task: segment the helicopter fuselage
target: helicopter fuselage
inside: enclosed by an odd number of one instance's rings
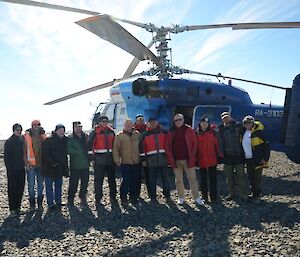
[[[276,148],[280,147],[280,143],[281,127],[284,111],[282,106],[269,105],[263,104],[253,104],[247,92],[237,87],[221,83],[183,79],[172,79],[168,78],[166,79],[149,81],[142,79],[134,81],[126,81],[115,85],[110,89],[112,102],[108,103],[102,114],[108,115],[114,127],[117,131],[121,130],[123,125],[120,121],[127,117],[134,120],[137,113],[143,114],[146,120],[151,117],[155,117],[159,122],[163,126],[167,129],[173,125],[173,117],[175,113],[182,113],[185,117],[185,122],[195,128],[197,127],[200,119],[203,115],[207,115],[212,123],[217,124],[221,123],[220,114],[224,111],[230,111],[234,120],[241,121],[245,115],[252,115],[255,119],[259,120],[264,124],[266,133],[272,145]]]

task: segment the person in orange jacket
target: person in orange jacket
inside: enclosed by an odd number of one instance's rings
[[[31,211],[35,210],[36,201],[37,199],[38,210],[42,210],[42,203],[44,195],[43,196],[44,186],[44,178],[41,174],[42,142],[46,139],[46,135],[44,130],[41,126],[40,120],[33,120],[31,124],[31,128],[25,131],[24,137],[26,144],[26,161],[25,159],[28,188],[30,208]],[[35,192],[35,187],[36,189],[37,192]]]
[[[221,153],[217,136],[217,132],[211,127],[208,117],[206,115],[201,118],[199,123],[198,128],[196,132],[198,145],[197,152],[197,159],[198,165],[200,169],[200,182],[202,197],[206,203],[208,200],[208,180],[209,182],[209,193],[211,202],[213,203],[217,202],[218,197],[217,196],[217,172],[216,167],[218,163],[218,159],[222,157],[222,153]]]

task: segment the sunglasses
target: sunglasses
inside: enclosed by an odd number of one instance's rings
[[[20,132],[23,130],[21,129],[15,129],[15,131]]]
[[[174,119],[175,122],[179,121],[183,121],[183,119]]]

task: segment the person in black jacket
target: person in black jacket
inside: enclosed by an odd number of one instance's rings
[[[59,124],[55,126],[55,130],[50,137],[47,138],[42,144],[42,175],[45,176],[46,193],[47,203],[50,210],[52,210],[56,207],[61,208],[62,186],[62,176],[68,176],[67,146],[67,138],[65,135],[65,128],[63,124]],[[52,188],[54,184],[54,189]]]
[[[24,163],[25,144],[24,140],[21,134],[22,132],[22,126],[17,123],[13,125],[13,135],[5,142],[4,155],[4,160],[7,172],[8,186],[8,195],[10,215],[12,218],[20,213],[20,209],[22,197],[24,189],[25,179],[25,161]]]

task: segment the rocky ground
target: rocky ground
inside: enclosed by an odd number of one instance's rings
[[[108,201],[108,186],[105,182],[105,203],[99,210],[95,208],[93,196],[93,174],[90,178],[87,207],[81,207],[78,198],[74,207],[70,208],[63,206],[61,212],[49,213],[44,202],[44,212],[28,212],[27,190],[25,190],[22,207],[25,212],[18,218],[7,218],[8,213],[6,172],[3,163],[3,159],[0,159],[0,256],[134,256],[138,257],[145,256],[272,256],[300,256],[300,166],[289,161],[284,154],[277,152],[272,152],[270,168],[264,174],[263,183],[264,191],[263,202],[258,205],[222,200],[226,192],[222,170],[218,175],[218,184],[222,202],[216,205],[206,205],[200,209],[196,208],[190,196],[186,205],[166,204],[159,188],[159,205],[153,205],[148,202],[145,187],[142,192],[142,200],[136,205],[130,205],[125,208],[119,205],[111,206]],[[68,179],[64,179],[64,202],[66,199],[66,192]],[[174,189],[171,196],[175,201],[177,197]]]

